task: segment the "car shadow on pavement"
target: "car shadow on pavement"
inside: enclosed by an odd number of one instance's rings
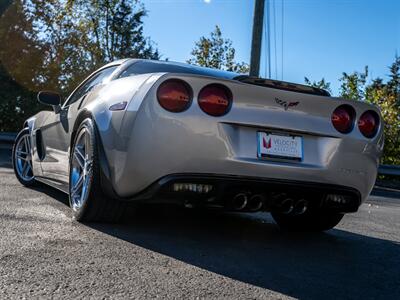
[[[65,193],[53,187],[51,187],[41,182],[36,181],[33,186],[27,187],[25,188],[31,189],[37,192],[42,193],[50,197],[55,200],[56,200],[60,203],[69,207],[69,202],[68,195]]]
[[[310,234],[289,233],[280,230],[272,221],[268,214],[262,213],[253,215],[247,214],[225,214],[206,211],[192,211],[159,207],[152,210],[146,209],[137,213],[132,221],[120,225],[100,224],[86,224],[95,229],[131,243],[215,273],[256,286],[272,290],[292,297],[317,299],[324,298],[335,299],[342,298],[361,298],[365,299],[396,298],[400,295],[400,244],[395,242],[366,236],[335,229],[326,233]]]

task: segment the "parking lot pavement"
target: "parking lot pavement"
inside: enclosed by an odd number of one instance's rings
[[[22,187],[14,176],[5,152],[0,149],[0,299],[16,297],[29,298],[156,298],[223,298],[227,299],[248,298],[264,299],[268,297],[283,298],[321,299],[400,299],[400,199],[373,196],[360,209],[358,213],[347,215],[337,228],[326,233],[316,234],[292,234],[280,231],[267,214],[222,214],[161,207],[143,209],[126,222],[118,225],[100,224],[80,224],[71,220],[66,195],[41,185],[33,189]]]

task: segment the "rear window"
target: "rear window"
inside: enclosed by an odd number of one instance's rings
[[[151,61],[137,61],[131,65],[125,70],[121,73],[120,78],[134,75],[150,73],[179,73],[200,75],[220,78],[227,79],[231,79],[239,75],[232,72],[225,71],[209,68],[200,67],[191,65],[183,64],[173,62]]]

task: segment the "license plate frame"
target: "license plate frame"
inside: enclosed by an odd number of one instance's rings
[[[292,134],[276,133],[264,131],[257,131],[257,156],[259,159],[282,160],[295,161],[299,162],[303,161],[304,155],[304,140],[303,136],[295,135]]]

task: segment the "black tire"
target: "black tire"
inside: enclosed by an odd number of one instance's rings
[[[24,129],[20,131],[15,140],[12,151],[12,163],[14,172],[19,182],[25,186],[29,187],[34,186],[36,182],[34,178],[33,169],[32,172],[32,179],[28,180],[25,180],[19,173],[17,169],[17,161],[16,156],[17,146],[20,141],[24,136],[29,135],[29,130],[28,128],[24,128]]]
[[[314,211],[309,211],[301,215],[288,215],[277,212],[271,212],[272,216],[280,228],[285,230],[292,231],[296,231],[319,232],[329,230],[335,227],[343,218],[344,214],[332,212],[313,210]]]
[[[71,148],[70,162],[69,189],[69,202],[73,212],[73,218],[80,222],[111,222],[111,223],[119,221],[124,211],[124,203],[115,199],[111,199],[106,196],[102,189],[101,184],[100,167],[98,150],[99,144],[99,138],[95,124],[93,120],[87,117],[80,125],[75,136],[73,144]],[[73,208],[71,193],[71,188],[72,160],[73,154],[79,133],[83,130],[87,130],[90,134],[92,162],[92,174],[89,179],[88,190],[89,190],[87,199],[80,208],[76,209]]]

